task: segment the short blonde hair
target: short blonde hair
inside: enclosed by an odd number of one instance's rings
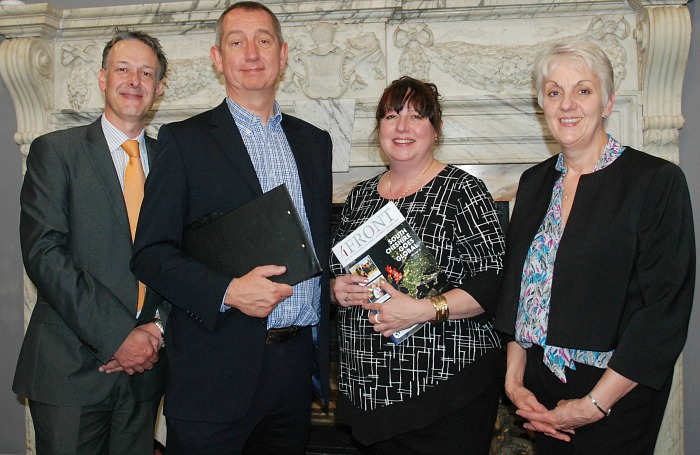
[[[607,102],[610,95],[614,90],[614,72],[610,60],[601,48],[587,41],[581,40],[556,42],[548,45],[538,53],[534,63],[535,81],[539,106],[543,107],[542,81],[550,74],[561,60],[568,58],[573,58],[582,62],[599,78],[603,94],[602,101],[603,107]]]

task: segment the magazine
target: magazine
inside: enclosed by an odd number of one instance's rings
[[[333,247],[332,251],[348,273],[364,277],[368,280],[367,286],[372,290],[367,302],[376,303],[387,302],[391,297],[380,288],[380,280],[384,279],[400,291],[418,299],[424,298],[439,294],[448,287],[445,273],[441,270],[435,258],[411,227],[394,203],[390,201],[368,220]],[[399,344],[421,328],[423,324],[417,324],[411,327],[394,333],[390,338],[395,344]]]

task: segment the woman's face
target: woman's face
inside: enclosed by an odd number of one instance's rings
[[[409,161],[417,157],[420,158],[433,153],[433,147],[436,137],[436,133],[428,117],[421,116],[409,102],[399,113],[391,110],[380,120],[379,135],[380,146],[391,161]]]
[[[615,96],[614,92],[605,101],[599,78],[588,67],[584,62],[575,58],[568,57],[558,61],[555,67],[542,82],[543,104],[545,119],[552,135],[564,151],[585,151],[593,147],[597,147],[598,141],[605,137],[604,121],[602,117],[610,115]]]

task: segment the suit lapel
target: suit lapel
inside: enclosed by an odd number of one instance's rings
[[[151,322],[155,316],[156,307],[161,298],[147,286],[146,293],[143,307],[139,315],[137,325],[144,324]],[[151,170],[157,156],[157,141],[147,135],[145,138],[146,142],[148,163]]]
[[[88,160],[94,168],[97,178],[106,194],[106,198],[121,228],[120,230],[125,237],[131,242],[131,235],[127,213],[122,191],[114,165],[101,125],[101,120],[99,119],[89,126],[86,135],[86,140],[83,145],[83,151]]]
[[[145,138],[147,150],[147,157],[149,165],[149,169],[153,164],[155,162],[155,158],[157,154],[157,141],[146,134]]]
[[[230,158],[233,163],[234,168],[241,174],[243,178],[251,187],[255,189],[257,194],[262,195],[262,189],[257,176],[256,172],[236,124],[225,101],[213,110],[210,121],[210,130],[212,135],[226,155]]]
[[[285,121],[285,116],[283,113],[282,127],[295,159],[300,180],[305,208],[306,206],[307,216],[311,217],[316,212],[311,208],[316,207],[315,200],[316,192],[310,189],[315,188],[317,183],[315,180],[314,168],[313,163],[307,162],[308,157],[308,153],[304,153],[311,147],[313,147],[317,144],[311,144],[308,137],[304,136],[300,128],[288,121]]]

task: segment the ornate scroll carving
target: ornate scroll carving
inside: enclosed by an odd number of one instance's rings
[[[15,107],[18,129],[14,136],[15,142],[19,145],[23,160],[23,173],[25,167],[24,163],[32,140],[46,132],[48,125],[46,113],[51,106],[52,80],[50,48],[47,41],[34,38],[23,38],[25,39],[7,40],[0,43],[0,73],[13,101]],[[26,329],[36,298],[36,289],[24,272],[23,274],[24,296],[24,325]],[[34,432],[30,413],[26,411],[25,418],[26,426],[27,454],[34,454]]]
[[[638,45],[639,62],[638,75],[640,87],[642,91],[644,150],[677,162],[679,145],[678,140],[679,130],[684,126],[684,118],[681,111],[682,85],[689,51],[691,27],[689,11],[684,5],[680,7],[652,7],[640,9],[637,15],[637,26],[634,34]]]
[[[52,81],[50,48],[46,40],[31,38],[7,40],[0,43],[0,73],[6,85],[15,105],[18,130],[14,138],[16,143],[20,145],[22,154],[26,157],[29,145],[34,138],[46,132],[47,128],[47,112],[51,106]]]
[[[689,11],[686,6],[642,7],[637,14],[637,25],[635,32],[639,57],[638,78],[642,96],[643,110],[643,131],[644,151],[678,162],[679,147],[678,134],[684,123],[684,119],[681,109],[682,87],[689,51],[691,27]],[[655,453],[682,453],[682,425],[683,420],[681,371],[682,358],[677,363],[671,392]]]

